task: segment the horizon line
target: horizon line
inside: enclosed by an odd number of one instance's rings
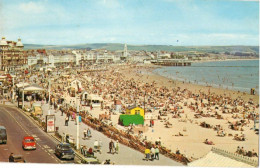
[[[139,44],[125,43],[121,43],[117,42],[113,43],[105,42],[94,42],[92,43],[86,43],[70,44],[42,44],[28,43],[24,43],[24,45],[35,45],[52,46],[75,46],[79,45],[94,44],[124,44],[122,45],[127,44],[127,46],[149,46],[153,45],[158,46],[165,46],[182,47],[199,47],[216,46],[222,47],[227,46],[251,46],[256,47],[256,46],[260,47],[260,46],[256,44],[256,45],[237,44],[221,45],[181,45],[165,44]]]

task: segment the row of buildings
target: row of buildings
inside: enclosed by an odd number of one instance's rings
[[[156,52],[127,50],[127,45],[124,46],[124,50],[113,51],[109,51],[105,49],[94,49],[90,50],[84,49],[73,50],[69,49],[63,50],[47,50],[43,49],[29,50],[24,50],[24,46],[19,38],[17,42],[13,41],[7,41],[3,36],[0,43],[0,71],[6,70],[7,71],[11,70],[16,67],[23,66],[27,67],[37,65],[47,65],[51,66],[64,65],[72,64],[78,66],[89,64],[98,63],[120,63],[125,62],[148,63],[154,63],[159,64],[165,60],[168,62],[173,60],[171,59],[175,59],[175,61],[178,61],[189,60],[183,56],[177,56],[170,52],[162,51]]]

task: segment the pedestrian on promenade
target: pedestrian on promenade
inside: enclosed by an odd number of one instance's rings
[[[158,146],[156,146],[155,151],[155,159],[159,160],[159,150]]]
[[[91,131],[88,127],[87,134],[88,138],[92,137],[91,136]]]
[[[87,152],[87,157],[94,157],[94,153],[92,148],[90,147]]]
[[[68,121],[70,117],[70,112],[67,113]]]
[[[61,112],[61,116],[63,116],[64,111],[63,107],[60,108]]]
[[[99,146],[99,143],[96,139],[94,142],[94,150],[97,151]]]
[[[115,145],[115,153],[118,154],[119,152],[119,144],[118,140],[116,141],[114,147]]]
[[[12,152],[9,156],[9,162],[14,162],[14,159],[13,154]]]
[[[109,153],[115,154],[114,153],[114,144],[112,140],[111,140],[109,144]]]
[[[155,155],[155,150],[153,146],[150,151],[151,153],[151,159],[153,162]]]
[[[67,116],[66,115],[65,122],[65,126],[68,126],[69,117]]]
[[[87,136],[87,132],[86,127],[83,132],[84,136],[84,140],[85,140]]]
[[[145,153],[145,158],[147,162],[150,158],[150,149],[147,147],[146,146]]]

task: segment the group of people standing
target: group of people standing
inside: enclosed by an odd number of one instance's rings
[[[153,146],[150,148],[147,147],[145,150],[145,159],[146,161],[150,160],[153,161],[155,159],[159,160],[159,149],[157,145],[155,148]]]
[[[84,139],[92,137],[91,136],[91,132],[89,128],[86,130],[85,128],[83,132],[84,136]]]
[[[119,150],[119,144],[118,140],[115,142],[114,143],[112,139],[109,143],[109,153],[114,154],[114,153],[118,154]]]

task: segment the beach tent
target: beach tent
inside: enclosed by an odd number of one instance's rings
[[[144,120],[142,116],[140,115],[120,115],[119,120],[119,124],[120,124],[124,126],[130,126],[128,125],[133,124],[137,125],[142,124],[142,125],[144,124]]]

